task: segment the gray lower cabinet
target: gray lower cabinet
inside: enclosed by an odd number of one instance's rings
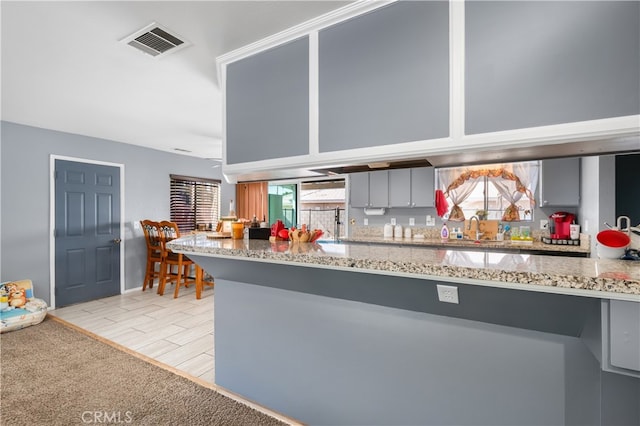
[[[385,208],[389,206],[389,176],[388,171],[381,171],[354,173],[349,176],[350,202],[351,207],[360,208]]]
[[[228,164],[246,163],[256,161],[296,156],[309,154],[309,38],[305,36],[229,64],[227,68],[226,89],[226,155]]]
[[[609,332],[610,342],[610,361],[612,366],[633,370],[640,374],[640,303],[611,300],[610,303],[609,321],[610,320]]]
[[[400,1],[319,30],[319,152],[330,152],[449,137],[449,5],[447,1]]]
[[[580,158],[566,158],[543,160],[541,161],[539,190],[540,198],[539,203],[541,207],[566,206],[579,206],[580,202]]]
[[[474,134],[640,114],[640,1],[466,1],[465,6],[465,134]]]
[[[422,167],[424,168],[398,169],[389,171],[389,207],[434,207],[434,169],[431,167]]]
[[[640,303],[627,301],[609,300],[603,300],[601,306],[601,366],[604,371],[640,378]]]

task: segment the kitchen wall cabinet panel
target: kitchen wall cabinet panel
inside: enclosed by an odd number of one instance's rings
[[[398,2],[347,20],[319,31],[319,151],[326,152],[369,147],[440,138],[449,136],[449,4],[445,1]]]
[[[579,206],[580,202],[580,158],[565,158],[545,160],[541,161],[539,197],[539,203],[541,207],[565,206]]]
[[[434,193],[435,189],[434,182],[434,171],[433,167],[421,167],[423,168],[400,169],[395,169],[389,170],[389,207],[434,207]]]
[[[465,134],[474,134],[640,114],[640,3],[624,1],[510,1],[466,1],[465,9]]]
[[[357,2],[216,58],[224,89],[225,121],[223,173],[231,181],[249,181],[317,176],[318,171],[331,164],[362,164],[468,153],[469,162],[481,161],[483,149],[500,149],[507,160],[525,145],[547,159],[546,146],[562,146],[576,155],[600,154],[599,141],[606,141],[608,153],[632,150],[640,132],[637,124],[640,112],[640,3],[636,1],[464,1],[400,1],[387,3]],[[587,143],[579,148],[567,145],[578,140]]]
[[[379,171],[369,172],[369,207],[375,208],[382,207],[389,207],[389,173],[386,171]]]
[[[411,169],[394,169],[389,171],[389,207],[411,207],[412,200],[411,199]]]
[[[380,171],[353,173],[349,175],[349,181],[350,203],[351,207],[360,208],[385,208],[389,207],[389,176],[388,171]]]
[[[412,207],[435,207],[435,175],[433,167],[425,167],[423,168],[411,168],[411,191]]]
[[[226,87],[226,164],[243,163],[309,154],[309,37],[303,37],[232,63],[227,66]]]
[[[369,172],[362,172],[360,173],[353,173],[349,175],[349,183],[350,205],[356,208],[365,208],[369,206]]]

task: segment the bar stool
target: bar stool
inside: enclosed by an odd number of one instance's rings
[[[159,280],[162,264],[162,252],[159,223],[151,220],[141,220],[140,222],[144,233],[147,250],[146,266],[145,271],[145,276],[142,291],[145,291],[147,287],[153,288],[154,281],[157,277]],[[156,264],[159,267],[156,269]]]
[[[208,286],[214,287],[215,284],[212,276],[210,280],[204,278],[205,272],[200,266],[196,264],[196,299],[201,299],[202,292],[205,285]]]
[[[178,297],[180,287],[184,285],[186,287],[196,283],[196,279],[189,276],[190,267],[196,263],[181,253],[175,253],[166,247],[167,242],[180,236],[179,229],[175,222],[163,221],[159,223],[161,239],[162,255],[162,262],[160,274],[160,283],[158,289],[158,294],[163,296],[165,288],[167,282],[175,283],[174,298]]]

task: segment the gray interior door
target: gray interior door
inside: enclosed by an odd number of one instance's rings
[[[55,294],[57,307],[88,301],[120,293],[120,171],[118,167],[61,160],[55,160]]]

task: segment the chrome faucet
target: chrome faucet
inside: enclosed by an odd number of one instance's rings
[[[473,220],[475,219],[477,224],[476,231],[476,236],[475,241],[479,241],[480,237],[480,236],[484,233],[480,232],[480,221],[478,217],[474,215],[469,219],[468,228],[466,229],[471,230],[471,225]]]

